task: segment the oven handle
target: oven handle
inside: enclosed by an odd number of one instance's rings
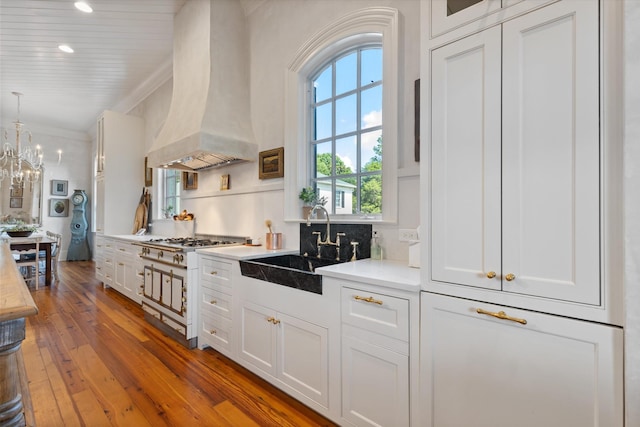
[[[151,248],[153,249],[160,250],[167,252],[182,252],[182,248],[177,248],[159,245],[155,245],[147,243],[133,242],[135,243],[131,243],[134,245]]]
[[[151,261],[154,263],[159,263],[177,268],[182,269],[187,269],[187,265],[177,264],[175,264],[169,261],[165,261],[161,259],[146,256],[142,255],[139,255],[141,259],[143,259]],[[147,263],[145,266],[149,266]]]

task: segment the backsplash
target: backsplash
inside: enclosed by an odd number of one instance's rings
[[[372,235],[372,224],[347,224],[331,223],[330,230],[331,235],[330,240],[335,243],[337,233],[345,233],[345,236],[341,236],[340,253],[340,261],[347,261],[351,259],[353,252],[351,242],[358,242],[356,255],[357,259],[370,258],[370,247]],[[306,254],[311,257],[317,257],[317,235],[311,234],[315,231],[321,232],[320,238],[324,241],[326,238],[326,223],[318,222],[320,223],[313,223],[309,226],[305,223],[300,223],[300,254]],[[320,250],[321,258],[330,259],[336,259],[336,246],[322,245]]]

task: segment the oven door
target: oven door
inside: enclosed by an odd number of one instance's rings
[[[182,317],[186,310],[186,298],[185,277],[187,270],[182,268],[176,269],[168,268],[158,268],[152,264],[144,267],[144,298],[148,301],[153,302],[152,307],[153,305],[176,314]]]

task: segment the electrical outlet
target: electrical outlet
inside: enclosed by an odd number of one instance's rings
[[[417,229],[399,229],[399,241],[402,241],[407,242],[413,240],[418,240],[418,236]]]

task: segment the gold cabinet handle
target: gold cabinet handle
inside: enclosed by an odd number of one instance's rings
[[[218,273],[218,271],[212,271],[211,270],[210,275],[217,275]]]
[[[496,277],[496,273],[493,271],[491,271],[486,274],[486,276],[487,278],[492,279]]]
[[[370,303],[378,304],[379,305],[383,305],[383,301],[379,300],[376,300],[372,297],[362,297],[357,295],[353,298],[356,300],[362,301]]]
[[[280,320],[276,319],[273,317],[269,317],[268,316],[267,321],[275,325],[279,324],[280,322]]]
[[[508,281],[512,281],[517,277],[514,274],[510,273],[506,275],[505,278]]]
[[[214,329],[212,329],[210,332],[211,335],[214,335],[218,332]]]
[[[475,311],[479,314],[482,314],[487,315],[498,318],[498,319],[507,320],[519,323],[525,325],[528,323],[525,319],[508,316],[504,311],[497,312],[492,312],[484,310],[480,308],[479,308]]]
[[[213,299],[215,300],[211,300],[210,303],[210,304],[215,305],[217,304],[217,300]]]

